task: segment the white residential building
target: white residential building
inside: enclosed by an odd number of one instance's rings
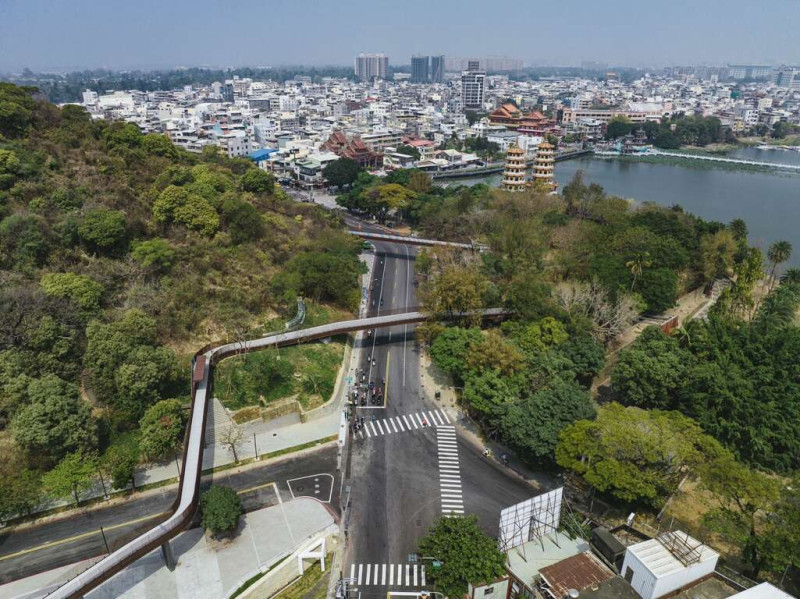
[[[485,99],[486,77],[486,71],[477,70],[468,70],[463,72],[461,78],[461,100],[463,110],[481,110]]]
[[[659,537],[629,546],[626,551],[621,571],[621,575],[643,599],[656,599],[688,586],[714,573],[719,555],[703,543],[680,531],[664,532]]]

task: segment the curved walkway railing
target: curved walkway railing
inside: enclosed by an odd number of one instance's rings
[[[296,331],[281,333],[254,340],[238,342],[204,348],[197,353],[193,362],[192,389],[192,403],[183,455],[183,467],[181,472],[178,497],[172,507],[172,515],[167,519],[107,556],[48,595],[54,599],[78,599],[136,560],[167,542],[191,523],[198,504],[208,400],[213,380],[213,371],[215,364],[227,357],[271,347],[280,347],[361,330],[422,322],[429,317],[419,311],[344,321]],[[507,310],[499,309],[482,310],[483,318],[500,318],[508,314]],[[440,316],[446,320],[462,318],[469,315],[465,313],[453,313]]]

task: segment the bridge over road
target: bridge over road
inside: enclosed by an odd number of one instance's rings
[[[292,345],[355,331],[424,322],[429,316],[415,311],[339,322],[265,337],[259,339],[203,348],[195,356],[193,361],[192,402],[184,447],[183,462],[177,499],[171,508],[169,517],[98,562],[48,595],[54,599],[79,599],[128,565],[161,546],[167,565],[175,564],[169,541],[192,522],[198,505],[206,419],[209,399],[212,395],[213,373],[215,365],[227,357],[268,348]],[[509,313],[501,308],[480,311],[484,318],[503,318]],[[454,313],[440,316],[443,320],[463,318],[467,313]]]
[[[449,247],[459,249],[463,249],[481,252],[488,250],[488,246],[482,244],[454,242],[420,238],[412,236],[384,234],[360,230],[350,229],[348,233],[366,240],[406,244],[410,245],[434,247]]]

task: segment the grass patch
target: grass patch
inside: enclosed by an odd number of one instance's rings
[[[267,569],[266,571],[257,573],[242,584],[230,597],[234,599],[242,594],[255,583],[286,560],[290,556],[284,556]]]
[[[304,321],[299,328],[308,328],[339,321],[352,319],[356,317],[352,312],[339,308],[327,305],[320,304],[307,300],[305,301],[306,311],[306,316]],[[286,324],[295,317],[294,311],[291,315],[272,318],[265,322],[258,332],[258,334],[262,335],[281,332],[285,331]]]
[[[232,418],[237,424],[241,424],[247,422],[260,418],[261,416],[260,408],[253,406],[254,407],[245,408],[240,410],[233,414]]]
[[[321,564],[317,562],[307,569],[303,575],[284,589],[275,595],[274,598],[285,599],[300,599],[304,597],[322,580],[324,575],[321,569]],[[324,587],[312,595],[313,599],[321,598],[325,598],[327,589],[325,584]],[[332,553],[325,558],[331,563]],[[329,574],[329,570],[324,574]]]
[[[270,459],[284,455],[297,452],[333,441],[338,439],[338,435],[333,435],[321,439],[290,447],[280,450],[259,455],[259,459]],[[233,462],[202,471],[202,476],[212,473],[217,473],[239,467],[254,462],[253,457],[240,460],[237,464]]]
[[[217,396],[228,409],[237,410],[248,407],[265,405],[284,398],[296,396],[304,409],[310,409],[327,401],[333,391],[345,348],[345,336],[339,336],[329,343],[317,342],[280,349],[268,349],[230,358],[220,363],[215,371],[215,387]]]
[[[292,453],[316,446],[324,444],[338,439],[338,435],[333,435],[319,440],[310,442],[303,444],[261,455],[261,458],[269,459],[290,453]]]

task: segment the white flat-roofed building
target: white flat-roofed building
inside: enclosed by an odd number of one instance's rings
[[[794,599],[793,596],[779,589],[767,582],[765,582],[731,596],[731,599]]]
[[[719,555],[701,542],[680,531],[664,532],[659,537],[629,546],[626,551],[621,571],[623,577],[643,599],[656,599],[693,584],[714,573]]]

